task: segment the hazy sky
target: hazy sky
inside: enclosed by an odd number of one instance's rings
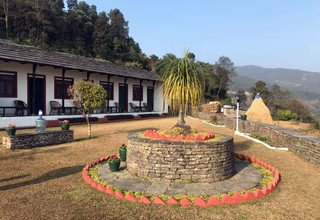
[[[103,10],[107,12],[114,8],[119,8],[129,22],[130,34],[140,45],[142,51],[148,55],[155,54],[160,57],[166,53],[171,53],[181,56],[184,50],[188,49],[195,54],[198,60],[214,63],[222,55],[229,56],[236,65],[259,65],[265,67],[274,67],[293,68],[320,72],[320,0],[192,0],[91,0],[84,0],[89,4],[93,4],[97,6],[98,11]]]

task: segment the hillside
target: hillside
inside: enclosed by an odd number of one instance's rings
[[[236,67],[236,71],[238,75],[234,77],[233,82],[232,89],[236,90],[241,89],[247,90],[258,80],[262,80],[271,85],[276,83],[280,86],[289,90],[292,94],[298,98],[305,100],[311,107],[315,112],[318,117],[320,116],[320,73],[314,72],[304,71],[295,69],[273,68],[263,68],[263,67],[248,65],[250,66],[240,66]]]

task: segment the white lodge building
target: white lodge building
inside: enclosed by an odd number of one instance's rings
[[[129,69],[123,66],[104,61],[65,53],[55,52],[23,45],[19,45],[7,40],[0,40],[0,128],[5,126],[11,122],[22,127],[34,126],[35,119],[39,109],[43,111],[47,120],[56,120],[62,117],[81,117],[73,115],[77,113],[67,93],[67,88],[75,82],[81,80],[88,80],[101,85],[106,89],[108,95],[106,108],[98,112],[94,116],[99,118],[103,118],[107,115],[134,114],[148,114],[155,113],[159,114],[166,113],[168,109],[167,103],[164,104],[160,77],[155,73],[140,69]]]

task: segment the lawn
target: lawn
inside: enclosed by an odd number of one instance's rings
[[[133,219],[320,219],[320,184],[320,167],[304,160],[290,152],[274,151],[240,137],[235,137],[236,151],[243,154],[257,157],[278,168],[282,176],[279,186],[272,195],[259,201],[236,205],[227,205],[207,208],[143,205],[117,200],[95,190],[81,179],[81,170],[86,164],[100,157],[108,154],[117,153],[118,147],[127,140],[127,133],[132,130],[156,128],[168,128],[176,123],[176,118],[168,118],[93,125],[93,139],[86,139],[87,126],[73,126],[76,140],[72,143],[55,146],[12,151],[0,147],[0,219]],[[218,133],[224,133],[232,135],[232,131],[225,128],[217,128],[201,123],[198,119],[187,119],[188,123],[199,130],[208,130]],[[2,130],[0,136],[6,135]]]

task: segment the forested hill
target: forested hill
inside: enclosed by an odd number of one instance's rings
[[[142,53],[138,43],[129,35],[129,28],[128,24],[120,10],[116,9],[112,10],[108,13],[103,11],[98,14],[96,6],[87,4],[83,1],[71,0],[67,0],[66,6],[63,0],[0,0],[0,38],[12,40],[19,43],[31,45],[74,54],[103,59],[118,63],[122,63],[130,67],[137,67],[148,68],[148,57]]]
[[[320,118],[320,73],[314,72],[305,71],[293,69],[275,68],[266,68],[255,66],[249,65],[251,66],[240,66],[236,67],[237,76],[233,78],[233,82],[232,89],[235,90],[241,89],[245,90],[249,90],[254,84],[257,80],[261,80],[266,82],[270,86],[273,84],[277,84],[282,87],[288,89],[293,95],[302,100],[305,100],[305,104],[309,105],[309,106],[315,113]]]
[[[297,95],[306,99],[312,99],[320,97],[320,73],[314,72],[305,71],[293,69],[275,68],[266,68],[250,65],[252,66],[240,66],[236,67],[236,71],[239,77],[235,79],[235,84],[240,84],[241,87],[245,87],[253,83],[257,80],[262,80],[270,84],[277,84],[280,86],[288,89]]]

